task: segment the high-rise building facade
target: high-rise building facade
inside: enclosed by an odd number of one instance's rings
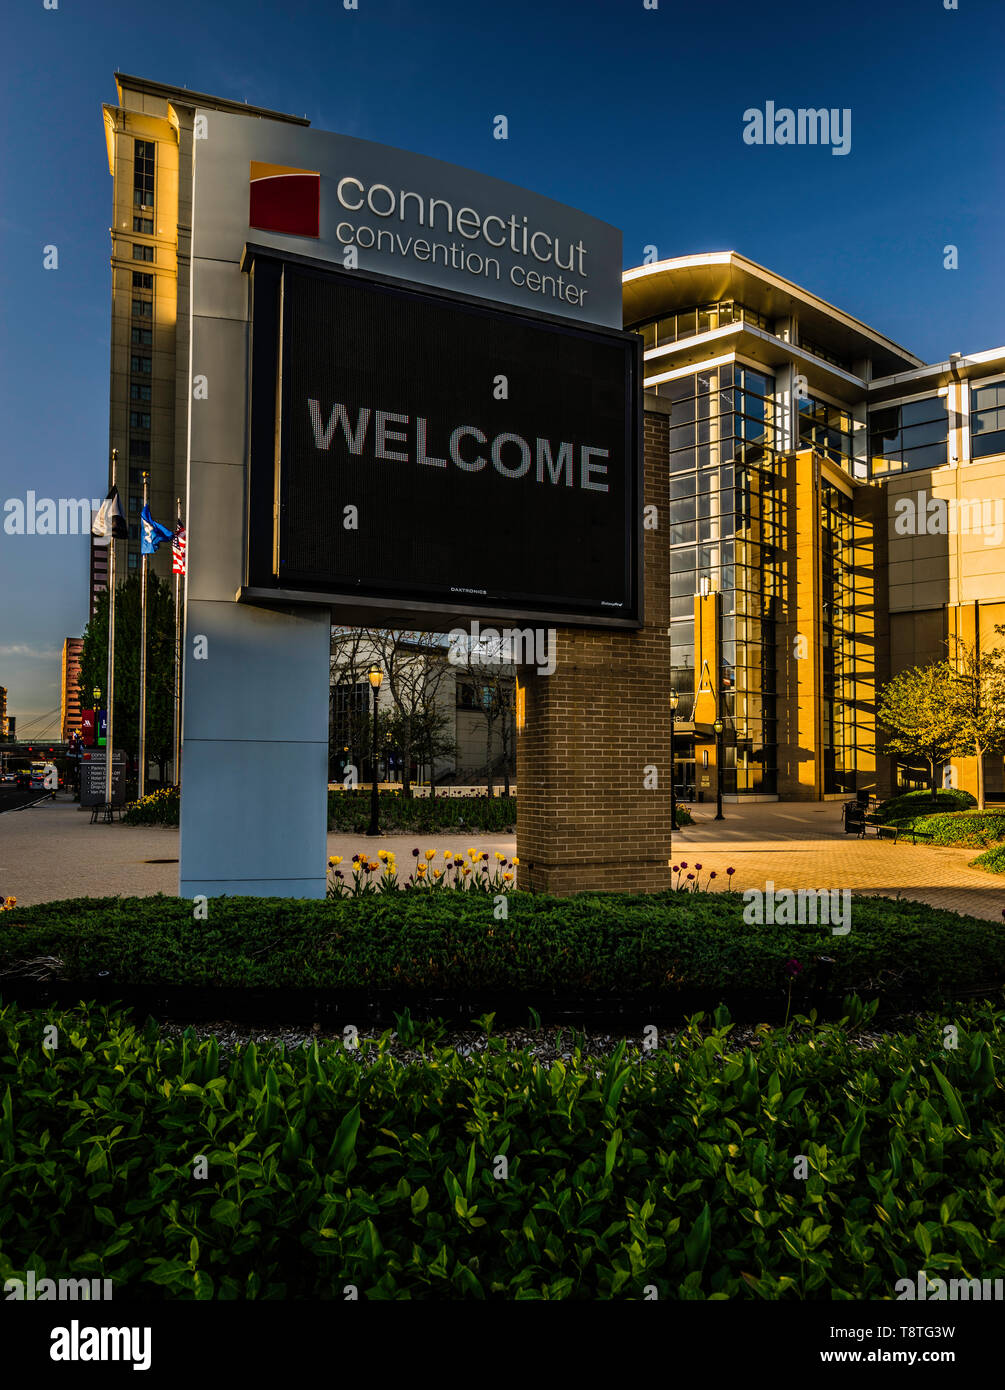
[[[308,126],[307,118],[300,118],[116,72],[118,104],[103,106],[108,165],[113,181],[111,282],[110,451],[117,450],[116,480],[129,526],[129,539],[116,557],[118,582],[139,568],[143,472],[149,472],[150,510],[157,520],[173,525],[179,498],[184,508],[189,388],[189,281],[191,222],[192,150],[195,107]],[[171,571],[170,547],[163,547],[151,559],[152,571],[167,579]],[[95,577],[92,557],[92,614]]]
[[[61,741],[66,742],[81,729],[81,705],[79,683],[83,645],[83,639],[69,637],[64,640],[61,664]]]
[[[929,364],[850,315],[733,252],[680,257],[630,270],[624,276],[625,324],[643,336],[646,389],[670,415],[670,445],[671,681],[680,694],[675,781],[685,794],[715,795],[718,742],[712,727],[716,712],[722,718],[722,790],[728,796],[818,798],[913,784],[912,772],[884,755],[875,719],[876,690],[896,671],[953,655],[952,635],[989,642],[1005,619],[1005,554],[1001,533],[1001,500],[1005,494],[1005,348]],[[958,786],[975,790],[976,761],[964,757],[945,770]],[[1004,789],[999,755],[984,764],[989,794]]]

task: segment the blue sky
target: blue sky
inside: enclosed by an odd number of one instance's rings
[[[1005,342],[1001,232],[1003,180],[1001,56],[1005,16],[1000,0],[961,0],[955,12],[938,0],[821,0],[795,6],[663,0],[651,11],[639,0],[508,0],[506,4],[364,0],[350,12],[339,1],[181,0],[162,6],[22,0],[5,18],[4,148],[0,168],[0,266],[4,311],[0,360],[4,428],[0,457],[0,502],[33,488],[40,497],[101,495],[107,475],[110,191],[100,106],[115,99],[115,69],[309,117],[316,126],[417,151],[510,180],[587,211],[624,229],[625,266],[637,264],[650,243],[664,256],[734,248],[847,309],[929,360]],[[0,677],[21,730],[56,707],[62,637],[80,633],[86,620],[86,537],[9,537],[0,530]],[[751,147],[741,141],[743,111],[771,100],[778,106],[850,108],[853,146],[845,158],[821,148]],[[42,246],[59,246],[59,271],[42,270]],[[492,139],[492,117],[509,118],[509,141]],[[958,245],[960,269],[943,269],[943,246]]]

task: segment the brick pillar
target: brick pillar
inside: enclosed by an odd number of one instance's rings
[[[517,827],[518,887],[563,895],[583,890],[653,892],[669,886],[668,861],[671,852],[669,726],[670,649],[669,644],[669,402],[647,394],[645,401],[645,505],[654,508],[657,528],[644,530],[644,628],[635,632],[560,628],[557,634],[556,670],[548,677],[522,671],[522,727],[517,736],[518,823]]]

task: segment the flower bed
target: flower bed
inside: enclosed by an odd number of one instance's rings
[[[344,856],[328,856],[327,893],[328,898],[358,897],[370,894],[404,891],[440,892],[469,891],[497,894],[513,891],[518,858],[510,860],[496,850],[491,862],[486,851],[470,848],[466,855],[449,849],[421,851],[415,847],[404,869],[399,869],[394,851],[378,850],[374,859],[368,853],[358,852],[347,863]]]
[[[121,819],[122,823],[133,825],[152,825],[179,826],[180,794],[178,785],[174,785],[158,789],[139,800],[128,804],[123,808]]]

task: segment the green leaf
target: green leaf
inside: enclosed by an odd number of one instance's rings
[[[932,1255],[932,1242],[927,1228],[920,1222],[915,1225],[914,1233],[915,1239],[926,1260]]]
[[[212,1207],[210,1213],[210,1219],[231,1227],[236,1228],[240,1217],[240,1208],[234,1201],[221,1197]]]
[[[858,1157],[860,1153],[861,1141],[866,1119],[866,1110],[863,1106],[858,1112],[853,1122],[846,1132],[842,1141],[841,1150],[842,1155]]]
[[[966,1130],[969,1134],[970,1127],[966,1112],[956,1090],[937,1066],[933,1063],[932,1068],[946,1103],[953,1125]]]
[[[330,1152],[330,1158],[336,1167],[346,1172],[354,1160],[354,1154],[357,1137],[360,1126],[360,1108],[357,1103],[344,1117],[336,1132]]]
[[[618,1149],[622,1141],[622,1132],[620,1128],[616,1128],[607,1143],[605,1151],[605,1157],[604,1176],[609,1177],[613,1169]]]
[[[429,1203],[429,1194],[426,1186],[420,1186],[413,1194],[411,1198],[411,1210],[413,1215],[417,1215],[426,1209]]]
[[[688,1268],[692,1270],[699,1270],[703,1268],[709,1253],[711,1238],[711,1215],[709,1205],[706,1201],[698,1218],[684,1240],[685,1256]]]

